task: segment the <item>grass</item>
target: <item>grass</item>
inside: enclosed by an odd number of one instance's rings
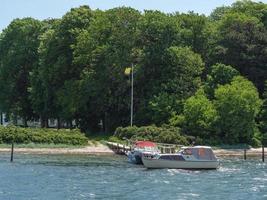
[[[92,134],[91,132],[90,134],[86,134],[86,135],[88,139],[88,145],[77,145],[59,144],[38,144],[34,143],[24,144],[14,144],[14,147],[17,148],[49,148],[53,149],[54,148],[69,148],[73,149],[78,148],[82,148],[86,146],[94,145],[96,146],[100,143],[105,144],[106,141],[108,141],[110,136],[112,136],[112,134],[96,133]],[[0,148],[11,148],[11,144],[7,144],[4,143],[0,144]]]
[[[109,140],[109,138],[113,135],[109,133],[108,134],[102,133],[87,133],[86,136],[90,142],[97,144],[98,142],[102,143]]]

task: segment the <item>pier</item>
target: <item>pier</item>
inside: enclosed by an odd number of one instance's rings
[[[128,146],[124,144],[121,144],[113,142],[106,142],[106,143],[110,149],[116,153],[117,154],[124,155],[124,154],[126,155],[128,151],[131,151],[131,146]]]
[[[263,146],[262,148],[254,149],[253,148],[249,149],[215,149],[214,151],[217,156],[222,157],[228,156],[231,157],[231,156],[235,157],[243,157],[245,161],[246,160],[250,157],[256,158],[255,157],[261,156],[261,159],[264,163],[265,159],[265,151],[266,151]],[[112,142],[106,142],[106,143],[111,150],[117,154],[122,155],[127,155],[127,152],[131,151],[133,147],[131,146],[133,145],[128,145]],[[162,143],[157,143],[158,149],[159,149],[161,153],[173,153],[178,152],[183,145],[170,144]]]
[[[106,143],[109,147],[111,149],[117,154],[124,155],[124,154],[127,155],[127,152],[132,150],[132,145],[128,145],[112,142],[106,142]],[[164,143],[156,143],[158,147],[158,148],[161,152],[162,153],[174,153],[178,151],[183,145],[168,144]]]

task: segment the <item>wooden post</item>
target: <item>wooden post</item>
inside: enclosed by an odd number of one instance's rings
[[[12,142],[11,151],[11,157],[10,162],[13,162],[13,158],[14,150],[14,142]]]
[[[248,159],[247,158],[246,152],[247,154],[246,149],[244,149],[244,160]]]
[[[3,125],[3,114],[4,113],[0,112],[1,116],[0,119],[1,123],[0,124]]]
[[[266,161],[265,160],[265,158],[263,157],[265,157],[264,153],[265,155],[264,149],[264,145],[262,145],[262,162]]]

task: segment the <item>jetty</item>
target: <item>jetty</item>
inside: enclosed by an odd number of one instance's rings
[[[230,156],[237,157],[243,157],[246,161],[248,157],[252,157],[254,158],[260,155],[263,162],[265,161],[265,156],[266,148],[262,147],[263,148],[259,148],[255,149],[254,148],[246,149],[215,149],[214,151],[217,156],[222,157],[232,157]],[[131,151],[133,147],[131,144],[130,146],[128,141],[128,145],[112,142],[106,142],[107,146],[115,153],[121,155],[127,155],[127,152]],[[170,144],[162,143],[156,143],[161,153],[173,153],[178,152],[183,145]]]
[[[132,150],[132,145],[120,144],[121,143],[111,142],[106,142],[107,146],[113,151],[117,154],[123,155],[127,155],[127,152]],[[158,148],[161,152],[162,153],[174,153],[178,151],[183,145],[170,144],[162,143],[156,143],[158,147]]]
[[[124,155],[124,154],[126,155],[128,151],[131,151],[132,147],[127,145],[113,142],[106,142],[107,146],[113,151],[117,154]]]

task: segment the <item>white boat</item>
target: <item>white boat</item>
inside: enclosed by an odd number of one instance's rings
[[[128,152],[127,155],[129,162],[136,164],[143,164],[142,159],[142,155],[143,153],[147,153],[151,155],[159,154],[161,152],[158,149],[156,144],[152,142],[148,141],[138,141],[134,143],[133,150]]]
[[[193,147],[182,147],[180,151],[178,153],[172,154],[162,154],[152,155],[148,153],[143,154],[142,159],[143,164],[147,168],[159,168],[180,169],[214,169],[218,168],[219,164],[219,162],[212,150],[211,147],[205,146],[195,146]]]

